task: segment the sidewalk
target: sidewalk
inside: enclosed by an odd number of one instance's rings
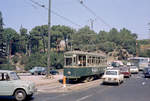
[[[61,80],[63,77],[63,75],[53,75],[53,78],[46,78],[46,76],[41,75],[43,76],[39,75],[33,76],[35,75],[31,76],[33,75],[29,76],[20,76],[21,79],[26,81],[30,81],[34,82],[36,86],[40,86],[49,84],[54,83],[60,82],[58,81]]]

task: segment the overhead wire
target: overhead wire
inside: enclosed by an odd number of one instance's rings
[[[28,0],[24,0],[25,2],[29,4],[34,8],[36,9],[37,7],[34,5],[28,2],[26,1]]]
[[[86,6],[82,0],[76,0],[85,8],[98,19],[104,24],[111,29],[112,28],[111,25],[110,25],[99,16],[91,9],[87,6]]]
[[[82,26],[74,22],[68,18],[65,17],[52,10],[51,11],[52,13],[57,16],[65,20],[66,21],[70,22],[70,23],[79,27],[80,27]],[[47,10],[49,9],[44,5],[40,4],[40,3],[33,0],[28,0],[30,1],[34,4]]]

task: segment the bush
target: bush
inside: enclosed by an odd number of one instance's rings
[[[7,64],[3,64],[1,65],[0,66],[0,70],[15,70],[15,66],[13,65]]]
[[[27,70],[31,69],[31,68],[36,66],[43,67],[47,67],[47,53],[36,53],[34,54],[33,54],[29,57],[26,59],[25,64],[25,70]],[[50,52],[50,60],[51,66],[53,66],[55,68],[63,68],[64,62],[64,58],[63,53],[53,52],[54,51]]]
[[[12,59],[12,61],[16,64],[19,60],[19,58],[16,54]]]

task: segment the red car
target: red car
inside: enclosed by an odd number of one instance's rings
[[[131,75],[130,69],[126,67],[121,67],[120,70],[121,74],[124,74],[124,77],[128,77],[128,79]]]

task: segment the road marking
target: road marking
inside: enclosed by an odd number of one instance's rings
[[[82,101],[94,95],[87,95],[89,96],[85,96],[81,98],[76,100],[77,101]]]
[[[145,85],[146,83],[147,82],[142,82],[142,85]]]

